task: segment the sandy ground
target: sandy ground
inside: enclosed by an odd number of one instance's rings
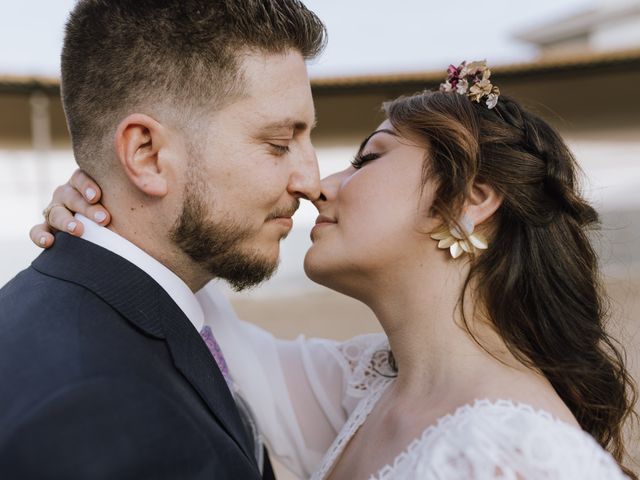
[[[345,296],[326,290],[320,290],[316,292],[296,296],[265,299],[237,298],[232,301],[241,318],[251,321],[269,330],[281,338],[293,339],[300,334],[337,339],[345,339],[361,333],[380,331],[380,328],[370,310],[362,304]],[[629,365],[636,379],[640,379],[640,300],[640,272],[628,273],[607,278],[606,285],[611,301],[610,330],[614,336],[620,339],[627,350]],[[636,470],[640,470],[640,442],[636,440],[629,444],[631,452],[636,459]],[[297,478],[274,461],[279,480],[292,480]],[[637,428],[634,437],[638,439]]]

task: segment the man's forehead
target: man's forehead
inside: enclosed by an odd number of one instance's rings
[[[250,122],[252,126],[267,129],[297,129],[311,128],[315,121],[315,110],[311,93],[311,89],[305,61],[300,52],[290,49],[283,53],[275,53],[254,52],[243,57],[241,68],[242,75],[244,82],[244,94],[238,101],[235,107],[242,116],[251,116]]]
[[[220,125],[234,126],[253,136],[267,136],[271,134],[278,134],[284,132],[299,132],[312,130],[316,125],[316,115],[312,100],[303,104],[296,102],[279,102],[270,103],[263,101],[255,101],[250,97],[245,97],[213,113],[213,121]]]

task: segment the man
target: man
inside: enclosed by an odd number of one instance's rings
[[[86,221],[82,239],[60,233],[54,246],[0,290],[0,372],[3,383],[0,399],[0,478],[181,478],[256,479],[274,477],[253,429],[250,414],[233,390],[212,331],[203,327],[203,313],[193,293],[214,277],[222,278],[238,289],[261,282],[277,268],[279,242],[291,228],[291,218],[301,198],[315,199],[320,195],[319,174],[310,136],[315,114],[304,60],[320,53],[326,37],[323,24],[297,0],[111,0],[80,0],[69,18],[62,55],[62,95],[76,160],[103,188],[102,202],[115,216],[108,229]],[[46,213],[56,215],[55,204]],[[72,222],[67,229],[81,228]]]

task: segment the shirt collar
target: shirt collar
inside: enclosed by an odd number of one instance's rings
[[[204,323],[204,313],[196,297],[184,281],[164,265],[128,240],[114,232],[94,222],[80,214],[75,214],[76,218],[81,221],[84,226],[84,232],[81,238],[108,250],[131,262],[150,276],[161,286],[189,319],[199,333]]]

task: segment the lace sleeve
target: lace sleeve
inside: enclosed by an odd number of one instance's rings
[[[363,390],[375,375],[368,374],[364,365],[371,363],[371,354],[387,341],[381,334],[359,336],[344,343],[325,339],[307,339],[302,336],[292,341],[280,340],[261,328],[238,319],[224,296],[211,284],[197,294],[207,321],[211,327],[224,354],[233,379],[244,399],[249,403],[272,455],[300,477],[307,478],[317,467],[326,451],[342,428]]]
[[[579,429],[555,419],[548,412],[536,411],[531,407],[506,401],[493,402],[479,401],[473,405],[463,407],[454,414],[442,418],[436,425],[429,428],[417,439],[391,465],[380,471],[376,479],[380,480],[404,478],[454,480],[567,480],[571,479],[592,480],[628,480],[609,453],[602,449],[591,436]]]

